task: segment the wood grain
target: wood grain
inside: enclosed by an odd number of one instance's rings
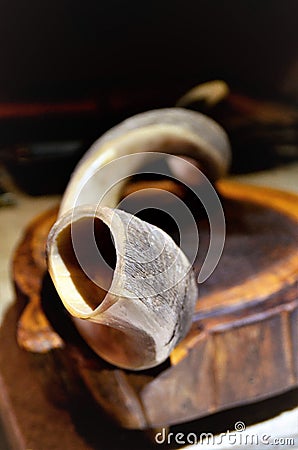
[[[200,289],[200,295],[191,331],[172,353],[170,358],[164,364],[153,369],[136,373],[118,369],[104,362],[91,351],[78,335],[60,302],[46,274],[43,256],[47,231],[56,218],[56,211],[52,210],[41,216],[28,228],[16,252],[13,272],[20,299],[26,297],[28,308],[33,300],[46,321],[48,331],[53,334],[60,347],[38,356],[40,373],[43,380],[43,390],[47,396],[54,398],[57,384],[62,393],[71,390],[74,399],[83,392],[94,400],[95,404],[122,427],[136,429],[152,428],[185,422],[225,409],[254,402],[289,390],[298,385],[297,296],[298,256],[297,245],[298,197],[275,190],[247,186],[222,180],[218,185],[218,190],[222,197],[227,223],[227,237],[223,257],[214,273]],[[52,345],[52,339],[41,330],[46,342],[43,349],[40,343],[32,350],[45,350]],[[208,228],[202,219],[202,249],[208,240]],[[26,348],[26,337],[21,320],[19,340]],[[28,342],[33,342],[31,332],[36,333],[39,327],[25,330],[29,335]],[[30,360],[37,357],[24,352],[22,358]],[[35,372],[37,367],[31,366],[27,370]]]

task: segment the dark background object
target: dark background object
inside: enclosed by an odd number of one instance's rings
[[[2,0],[0,20],[0,99],[10,101],[30,98],[35,100],[65,98],[93,97],[95,93],[117,92],[121,88],[143,91],[147,87],[162,87],[166,90],[176,84],[181,86],[181,92],[204,79],[223,78],[236,87],[267,96],[277,94],[288,95],[291,101],[293,92],[285,84],[293,67],[297,64],[295,60],[297,48],[297,20],[298,6],[296,0],[245,0],[240,2],[236,0],[220,1],[195,0],[189,1],[166,0],[141,3],[116,0],[100,1],[91,0],[71,2],[67,0],[54,0],[41,3],[36,0],[23,4],[16,0]],[[179,93],[173,92],[173,99]]]
[[[248,96],[295,105],[298,101],[298,65],[297,54],[298,34],[297,29],[298,3],[294,0],[242,0],[214,1],[200,0],[187,1],[167,0],[142,3],[114,0],[98,2],[94,0],[83,1],[54,0],[41,3],[34,0],[25,4],[15,0],[2,0],[0,7],[0,156],[8,152],[14,154],[16,173],[25,170],[15,154],[15,147],[29,147],[36,142],[83,141],[84,145],[74,158],[79,158],[84,148],[104,131],[129,115],[149,109],[173,105],[184,92],[200,82],[216,78],[224,79],[234,91],[244,92]],[[238,163],[235,168],[238,172],[270,167],[270,160],[277,160],[267,139],[256,162],[237,150]],[[66,182],[74,160],[66,171],[66,178],[59,183],[59,192]],[[47,192],[47,189],[29,186],[30,193]],[[32,170],[27,178],[33,180],[36,167],[34,160]],[[45,161],[44,175],[49,162]],[[238,147],[239,136],[235,139]],[[63,154],[63,144],[59,151]]]

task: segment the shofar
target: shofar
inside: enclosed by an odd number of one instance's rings
[[[126,175],[132,173],[146,158],[147,152],[158,152],[189,156],[198,162],[208,176],[214,180],[226,173],[229,162],[229,143],[224,131],[212,120],[200,114],[179,108],[173,108],[147,112],[131,118],[107,132],[91,147],[75,170],[63,197],[58,219],[49,235],[47,249],[48,266],[50,274],[63,304],[70,313],[78,330],[95,352],[109,362],[120,367],[136,370],[152,367],[164,361],[178,342],[185,336],[190,327],[197,296],[197,285],[190,262],[168,234],[156,227],[116,208],[119,201]],[[122,157],[116,171],[112,162]],[[136,154],[136,158],[126,160],[124,156]]]

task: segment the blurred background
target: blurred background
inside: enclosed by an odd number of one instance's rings
[[[75,163],[88,147],[103,131],[132,114],[156,107],[174,106],[178,98],[195,85],[214,79],[222,79],[229,85],[231,95],[214,108],[208,109],[202,102],[191,106],[212,116],[225,127],[232,141],[234,154],[232,172],[240,173],[263,169],[298,158],[297,104],[298,100],[298,36],[297,29],[298,3],[294,0],[275,0],[181,1],[124,2],[119,0],[100,1],[96,0],[76,1],[63,0],[20,2],[16,0],[0,0],[0,160],[24,190],[32,194],[61,192]],[[55,185],[46,176],[46,172],[54,168],[56,173]]]
[[[15,208],[1,208],[0,233],[2,237],[0,256],[0,320],[7,305],[13,302],[15,295],[12,283],[10,262],[17,240],[21,237],[26,224],[40,212],[56,204],[60,199],[47,194],[61,194],[76,163],[92,142],[106,130],[132,114],[153,108],[174,106],[179,98],[196,85],[217,79],[226,81],[229,91],[218,103],[211,105],[202,98],[188,106],[210,115],[226,129],[232,144],[233,159],[231,174],[248,174],[248,181],[298,191],[298,165],[298,0],[164,0],[143,2],[114,0],[53,0],[22,2],[18,0],[0,0],[0,206],[15,204]],[[0,427],[0,449],[8,448],[4,441]],[[269,170],[282,166],[281,172]]]

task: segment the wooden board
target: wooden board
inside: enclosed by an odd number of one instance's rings
[[[61,304],[45,271],[44,249],[47,233],[56,216],[56,211],[50,211],[36,219],[26,231],[23,240],[16,250],[13,273],[18,293],[18,301],[3,326],[0,338],[1,357],[5,348],[14,348],[15,370],[19,360],[23,372],[11,383],[19,386],[18,393],[24,392],[24,398],[14,398],[11,404],[24,403],[24,415],[31,401],[33,410],[43,404],[48,406],[43,418],[53,424],[55,411],[65,419],[65,425],[76,435],[80,421],[84,422],[85,412],[103,422],[110,424],[108,417],[122,427],[136,429],[154,428],[188,421],[229,408],[255,402],[293,389],[298,383],[298,331],[297,327],[298,309],[297,288],[298,260],[297,241],[298,207],[297,196],[273,190],[251,187],[224,181],[217,185],[222,198],[227,222],[226,246],[218,268],[202,287],[192,330],[174,351],[168,361],[154,369],[135,373],[119,369],[105,363],[88,348],[78,335]],[[42,351],[55,347],[47,353],[33,354],[12,345],[14,329],[24,305],[25,309],[18,327],[18,338],[29,347]],[[26,312],[37,319],[29,331],[25,325]],[[0,364],[5,386],[9,379],[2,360]],[[25,385],[33,377],[32,391],[26,392]],[[1,403],[6,405],[15,387]],[[209,235],[203,231],[202,248]],[[36,429],[34,442],[41,438]],[[138,433],[133,442],[142,439]],[[35,404],[35,394],[40,397]]]

